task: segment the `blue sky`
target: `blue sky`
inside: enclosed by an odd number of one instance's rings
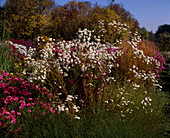
[[[137,19],[140,25],[140,27],[144,27],[149,31],[153,31],[154,33],[157,29],[159,25],[168,24],[170,24],[170,0],[115,0],[115,3],[122,4],[125,9],[130,12],[133,16],[133,17]],[[108,6],[111,1],[112,0],[76,0],[79,1],[88,1],[92,3],[93,4],[97,3],[102,6]],[[66,3],[71,0],[54,0],[58,5],[62,5]],[[2,5],[4,4],[6,0],[0,0],[0,5]]]

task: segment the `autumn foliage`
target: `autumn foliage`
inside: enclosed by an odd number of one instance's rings
[[[52,0],[8,0],[5,4],[4,8],[0,9],[5,13],[1,17],[3,24],[1,22],[1,27],[6,34],[8,32],[11,38],[28,40],[28,38],[32,40],[38,36],[42,36],[43,35],[59,39],[72,40],[79,28],[86,28],[92,30],[98,30],[98,21],[103,20],[107,23],[111,22],[113,20],[118,21],[122,23],[126,23],[129,27],[128,29],[134,33],[139,27],[137,20],[134,19],[128,11],[127,11],[121,6],[117,4],[112,4],[107,7],[101,7],[96,4],[93,8],[91,2],[80,2],[72,1],[62,6],[56,6]],[[117,38],[109,37],[111,43]],[[106,24],[105,29],[110,30],[109,26]],[[115,36],[118,35],[115,30]],[[112,32],[109,32],[109,36]],[[123,35],[126,37],[127,35]]]

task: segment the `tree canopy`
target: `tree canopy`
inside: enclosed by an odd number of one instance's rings
[[[132,17],[133,16],[120,5],[111,3],[108,7],[101,7],[96,4],[93,8],[90,2],[80,2],[72,1],[62,6],[56,6],[52,0],[7,0],[5,4],[3,15],[4,16],[3,21],[4,24],[0,26],[2,29],[9,33],[12,38],[19,38],[27,40],[27,39],[31,39],[35,38],[40,35],[47,35],[54,38],[62,38],[68,40],[72,39],[75,37],[78,30],[80,28],[84,29],[85,28],[93,30],[98,28],[98,20],[104,20],[106,24],[105,28],[109,31],[108,23],[114,20],[123,24],[127,24],[129,30],[132,32],[138,31],[139,27],[138,21]],[[107,38],[111,39],[115,38],[117,31],[107,33],[112,37]],[[115,35],[110,35],[113,34]]]

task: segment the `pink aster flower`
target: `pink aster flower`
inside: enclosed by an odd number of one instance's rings
[[[36,104],[32,103],[30,104],[33,106]]]
[[[10,102],[8,100],[4,100],[4,103],[7,104]]]
[[[22,110],[23,110],[23,106],[22,105],[18,108]]]
[[[9,73],[4,73],[5,78],[6,77],[10,75]]]
[[[18,132],[18,130],[15,130],[14,133],[17,134]]]
[[[29,103],[28,102],[27,107],[31,107],[31,104]]]
[[[11,119],[11,117],[9,116],[7,116],[6,119]]]
[[[19,112],[17,112],[17,115],[20,116],[22,114]]]
[[[18,101],[18,97],[16,97],[15,96],[14,101]]]
[[[30,113],[31,113],[31,110],[26,110]]]
[[[13,109],[11,112],[11,115],[15,115],[15,111]]]
[[[23,129],[20,127],[19,126],[18,131],[21,131]]]
[[[33,99],[32,98],[28,98],[28,101],[33,101]]]
[[[15,124],[16,123],[16,119],[14,118],[13,117],[11,123]]]

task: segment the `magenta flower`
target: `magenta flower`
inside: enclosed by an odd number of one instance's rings
[[[11,123],[15,124],[16,123],[16,119],[14,118],[13,117]]]
[[[26,110],[30,113],[31,113],[31,110]]]
[[[6,119],[11,119],[11,117],[9,116],[7,116]]]
[[[33,99],[32,98],[28,98],[28,101],[33,101]]]
[[[32,103],[30,104],[33,106],[36,104]]]
[[[19,98],[22,100],[24,100],[24,97],[22,96]]]
[[[25,102],[25,101],[20,105],[24,106],[28,106],[27,105]]]
[[[7,104],[10,102],[8,100],[4,100],[4,103]]]
[[[15,111],[13,109],[11,112],[11,115],[15,115]]]
[[[22,105],[18,108],[22,110],[24,109]]]
[[[74,83],[73,80],[70,80],[69,83],[72,84]]]
[[[17,112],[17,115],[20,116],[22,114],[19,112]]]
[[[8,112],[5,112],[7,116],[8,115],[12,115]]]
[[[18,132],[18,130],[15,130],[14,133],[17,134]]]
[[[20,127],[19,126],[18,131],[21,131],[23,129]]]
[[[6,94],[10,95],[10,92],[6,91],[3,93]]]
[[[18,97],[16,97],[15,96],[14,101],[18,101]]]
[[[6,77],[10,75],[9,73],[4,73],[5,78]]]
[[[27,107],[31,107],[31,104],[29,103],[28,102]]]
[[[0,121],[0,126],[2,126],[2,123]]]

